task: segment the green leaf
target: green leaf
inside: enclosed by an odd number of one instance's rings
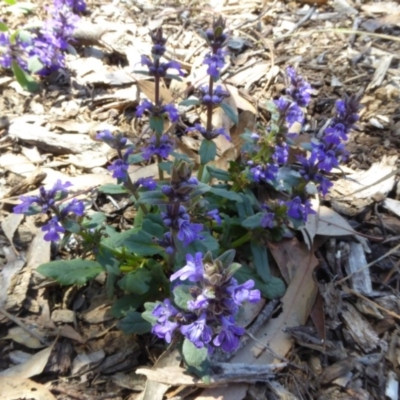
[[[186,338],[185,338],[183,342],[182,350],[182,354],[189,371],[192,372],[202,379],[206,383],[210,383],[210,362],[208,358],[208,351],[206,347],[200,348],[196,348],[195,345]]]
[[[183,81],[181,77],[177,75],[170,74],[166,74],[165,78],[169,79],[173,79],[178,81],[181,82]]]
[[[94,278],[104,270],[99,263],[95,261],[78,259],[74,259],[72,260],[58,260],[49,262],[38,267],[37,271],[41,274],[47,277],[55,280],[62,285],[84,285],[89,280]]]
[[[171,173],[171,169],[173,164],[171,161],[163,161],[159,163],[158,164],[158,165],[161,170],[165,171],[169,174]]]
[[[126,334],[138,334],[140,335],[151,332],[151,324],[142,317],[141,313],[134,311],[128,311],[126,317],[122,319],[118,322],[117,327],[121,330]]]
[[[148,296],[147,295],[139,296],[136,294],[130,294],[122,297],[114,301],[111,310],[111,314],[116,318],[120,318],[124,316],[129,311],[133,311],[142,306]]]
[[[185,258],[188,253],[193,255],[198,252],[205,254],[209,250],[215,257],[219,250],[219,242],[208,232],[201,232],[200,235],[204,238],[201,240],[196,240],[189,244],[188,246],[184,247],[181,242],[178,242],[177,245],[180,246],[176,255],[176,265],[185,265]]]
[[[29,30],[22,29],[17,31],[16,31],[18,38],[21,42],[28,43],[30,43],[32,37],[31,32],[27,31]]]
[[[215,142],[212,140],[203,139],[201,143],[199,151],[200,157],[200,164],[205,165],[209,162],[214,160],[216,156],[217,152],[217,148]]]
[[[190,290],[192,286],[190,285],[181,284],[177,286],[176,286],[173,291],[174,301],[177,306],[184,310],[188,310],[188,301],[193,300],[193,296],[191,295]]]
[[[266,283],[269,279],[271,275],[269,265],[267,250],[265,246],[261,243],[252,239],[251,243],[251,249],[253,257],[253,261],[255,269],[262,280]]]
[[[135,164],[144,161],[144,159],[142,155],[142,153],[136,153],[138,154],[133,154],[128,157],[128,164]]]
[[[269,277],[267,282],[263,282],[256,273],[253,269],[247,266],[243,266],[235,272],[234,276],[238,281],[241,284],[252,278],[255,283],[255,288],[261,291],[262,296],[268,299],[273,299],[281,297],[285,294],[285,290],[286,290],[284,282],[280,279],[271,275]]]
[[[65,218],[62,222],[63,227],[68,231],[73,233],[77,234],[81,231],[81,227],[79,223],[69,218]]]
[[[206,167],[209,173],[212,178],[215,178],[221,181],[227,182],[231,180],[231,178],[230,174],[226,171],[210,166],[208,166]]]
[[[127,189],[122,185],[109,183],[110,184],[105,184],[99,187],[98,190],[99,192],[107,194],[124,194],[129,193]]]
[[[150,288],[150,283],[152,280],[152,276],[150,271],[144,268],[140,268],[126,275],[118,282],[118,286],[123,290],[133,294],[142,295],[146,294]]]
[[[106,287],[107,296],[111,299],[113,296],[116,282],[118,278],[121,274],[120,268],[120,262],[116,258],[111,249],[106,248],[102,245],[99,245],[96,254],[96,261],[105,269],[107,274]]]
[[[168,199],[162,192],[158,190],[153,190],[155,191],[149,191],[140,193],[139,202],[139,203],[147,205],[157,205],[166,204],[166,203]]]
[[[236,254],[236,251],[233,249],[231,249],[226,251],[222,254],[216,259],[220,261],[226,270],[233,262]]]
[[[151,116],[149,119],[149,123],[150,129],[154,130],[157,134],[161,135],[163,133],[164,127],[164,119],[160,116]]]
[[[209,191],[210,190],[210,186],[209,185],[202,182],[199,182],[195,187],[194,185],[194,190],[192,191],[190,195],[190,199],[192,199],[205,193]]]
[[[253,229],[260,228],[261,226],[261,221],[263,218],[265,214],[261,212],[258,212],[258,213],[245,219],[242,223],[242,226],[248,229]]]
[[[9,5],[13,5],[17,3],[17,1],[15,0],[4,0],[5,3]]]
[[[15,77],[18,82],[23,89],[28,91],[30,92],[34,92],[38,90],[39,86],[37,82],[26,72],[20,67],[16,61],[13,61],[11,67]]]
[[[223,110],[225,113],[231,120],[235,125],[238,125],[238,115],[230,105],[226,103],[220,103],[219,105]]]
[[[183,100],[183,101],[179,103],[179,105],[184,106],[189,106],[200,105],[201,103],[199,99],[188,98],[190,99]]]
[[[161,304],[161,302],[159,301],[157,302],[146,302],[144,305],[145,310],[142,314],[143,319],[147,321],[152,325],[154,325],[157,321],[158,317],[152,315],[152,313],[155,307],[159,304]]]
[[[87,216],[86,216],[82,222],[82,226],[85,228],[89,229],[93,229],[97,228],[102,225],[106,218],[105,214],[101,212],[96,212]]]
[[[4,32],[8,31],[8,26],[2,22],[0,22],[0,31]]]
[[[192,161],[187,155],[182,153],[172,152],[171,155],[177,160],[183,160],[191,164],[193,163],[193,159]]]
[[[263,282],[261,287],[263,292],[267,298],[272,299],[278,298],[283,296],[285,294],[286,288],[284,283],[282,279],[275,277],[271,275],[268,280],[267,282]]]
[[[43,69],[44,66],[40,61],[38,56],[32,56],[34,57],[30,57],[28,61],[28,70],[32,73],[34,74],[38,72]]]
[[[222,197],[235,202],[239,203],[243,202],[243,199],[241,195],[233,191],[230,191],[226,189],[221,188],[211,187],[210,192],[220,197]]]
[[[115,242],[115,247],[125,247],[127,250],[140,256],[150,256],[154,255],[159,254],[163,251],[162,248],[153,241],[153,236],[146,232],[142,230],[138,231],[132,230],[128,230],[120,235],[120,239]]]
[[[165,231],[165,226],[163,223],[160,215],[149,214],[143,219],[142,229],[154,237],[156,237],[161,238]],[[157,218],[152,218],[154,217],[159,217]]]

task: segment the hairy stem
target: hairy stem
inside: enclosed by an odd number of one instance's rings
[[[235,241],[231,243],[231,248],[236,248],[250,241],[252,237],[252,235],[250,231],[247,232],[247,233]]]

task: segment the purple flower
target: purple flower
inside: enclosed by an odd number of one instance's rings
[[[323,157],[321,157],[321,161],[318,163],[318,167],[323,171],[326,172],[330,172],[333,168],[338,166],[340,164],[339,163],[334,152],[335,151],[330,150],[325,153]]]
[[[43,35],[39,34],[39,36],[33,39],[32,45],[29,47],[28,54],[30,58],[37,58],[38,60],[44,67],[39,70],[35,73],[42,76],[47,76],[61,68],[65,67],[65,57],[61,50],[58,46],[59,45],[49,38],[44,37]]]
[[[194,241],[198,239],[202,239],[203,237],[199,234],[203,229],[203,224],[191,223],[188,221],[182,220],[179,224],[179,228],[177,236],[178,239],[183,242],[184,246],[187,246]]]
[[[323,138],[324,142],[328,144],[339,145],[342,141],[346,141],[348,138],[346,134],[346,128],[342,123],[338,123],[325,129]]]
[[[145,111],[150,111],[152,110],[154,106],[152,102],[146,99],[144,99],[141,104],[139,104],[136,110],[136,116],[138,117],[142,117]]]
[[[339,123],[343,124],[346,128],[347,133],[358,120],[359,118],[358,112],[360,108],[360,95],[356,95],[348,96],[345,95],[344,100],[338,100],[336,103],[337,116],[333,119],[332,124],[335,125]]]
[[[163,32],[162,28],[159,28],[150,34],[153,44],[151,52],[153,56],[158,57],[162,56],[165,52],[166,50],[165,46],[166,42],[166,40],[163,36]]]
[[[281,144],[283,145],[276,145],[274,155],[273,153],[272,159],[278,164],[286,164],[288,160],[289,152],[289,146],[285,143]]]
[[[207,54],[204,60],[203,64],[207,65],[208,66],[207,70],[207,74],[211,76],[214,80],[218,80],[220,76],[220,70],[224,67],[225,63],[225,53],[222,49],[218,49],[215,53],[211,53]]]
[[[161,324],[156,324],[152,327],[152,331],[150,331],[158,337],[165,340],[167,343],[171,343],[173,334],[177,329],[180,325],[176,322],[172,322],[168,320]]]
[[[318,182],[318,189],[324,197],[325,196],[326,196],[329,190],[333,185],[333,183],[327,178],[320,174],[316,174],[314,178],[314,180],[317,184]]]
[[[54,4],[53,2],[54,7],[55,7],[59,9],[65,7],[67,7],[76,13],[84,12],[86,9],[86,4],[84,0],[54,0]]]
[[[156,317],[157,317],[157,321],[158,323],[162,323],[166,322],[169,318],[174,317],[178,314],[178,310],[174,307],[169,299],[165,299],[161,304],[161,302],[156,305],[151,314]]]
[[[219,214],[219,210],[218,209],[214,209],[212,210],[207,212],[206,215],[216,221],[218,225],[221,225],[222,221],[222,220]]]
[[[274,101],[277,108],[280,113],[285,116],[286,121],[290,127],[292,125],[296,122],[303,123],[304,119],[304,114],[300,107],[295,103],[291,102],[287,99],[283,97],[278,98],[280,99]]]
[[[152,76],[165,77],[168,69],[173,69],[177,70],[180,76],[184,76],[180,63],[176,61],[172,61],[165,63],[160,63],[158,58],[153,62],[150,58],[142,54],[141,59],[141,64],[147,66],[149,70],[149,75]]]
[[[70,213],[72,213],[79,216],[83,216],[85,208],[84,204],[83,202],[76,199],[74,199],[66,205],[61,211],[61,217],[63,218],[69,214]]]
[[[150,138],[147,146],[142,149],[142,155],[145,160],[149,160],[153,155],[158,155],[164,159],[168,158],[174,147],[174,143],[172,139],[166,134],[165,134],[160,137],[159,143],[157,146],[157,136],[155,135]]]
[[[285,70],[290,80],[290,87],[286,90],[286,94],[292,97],[295,102],[301,107],[305,107],[309,104],[311,97],[311,86],[308,82],[304,80],[304,78],[297,74],[294,68],[289,67]]]
[[[51,189],[47,190],[42,186],[39,190],[39,196],[21,196],[20,199],[23,203],[14,207],[14,213],[24,213],[28,211],[30,206],[31,206],[35,203],[41,208],[40,212],[45,212],[55,205],[56,200],[66,197],[67,193],[66,189],[73,185],[69,182],[62,183],[61,180],[57,180],[57,181]]]
[[[12,64],[12,61],[16,61],[23,70],[27,71],[26,52],[30,44],[30,41],[22,41],[20,35],[18,34],[15,39],[15,43],[11,43],[10,38],[10,34],[6,32],[0,32],[0,66],[6,69],[11,68]]]
[[[255,141],[258,141],[260,139],[260,135],[254,132],[252,132],[251,135],[251,139]]]
[[[157,185],[157,182],[152,178],[154,177],[148,177],[144,178],[140,178],[136,181],[135,185],[139,187],[142,186],[151,191],[156,189]]]
[[[214,338],[213,343],[216,347],[221,347],[223,351],[228,352],[234,351],[238,348],[240,341],[240,337],[245,333],[245,329],[236,325],[233,317],[227,318],[221,315],[220,319],[221,325],[221,330],[219,334]]]
[[[113,178],[120,179],[124,182],[127,178],[127,173],[129,166],[125,161],[121,159],[117,159],[108,167],[107,168],[108,170],[113,172],[112,175]]]
[[[48,221],[41,229],[44,232],[48,232],[44,235],[44,239],[47,241],[56,241],[60,239],[60,233],[64,233],[66,231],[65,230],[60,224],[57,217],[54,217]]]
[[[197,282],[202,280],[204,272],[204,267],[202,259],[202,253],[197,252],[194,257],[189,254],[186,256],[186,260],[187,264],[182,268],[173,274],[172,274],[170,278],[171,282],[179,278],[181,281],[188,280],[191,282]]]
[[[194,127],[190,127],[186,129],[186,132],[191,132],[196,131],[200,133],[206,140],[212,140],[219,136],[220,135],[224,136],[228,141],[232,141],[230,136],[225,129],[226,128],[218,128],[214,129],[211,131],[209,131],[204,127],[200,124],[196,123]]]
[[[202,313],[197,320],[190,324],[185,326],[181,326],[180,329],[181,333],[189,340],[198,348],[203,348],[207,344],[211,342],[212,338],[212,329],[207,325],[207,321],[206,314]]]
[[[264,166],[258,165],[254,167],[250,168],[250,174],[253,180],[258,183],[261,182],[267,182],[274,181],[276,178],[279,168],[279,166],[275,164],[267,164]]]
[[[20,196],[19,199],[22,203],[17,205],[13,208],[13,212],[19,214],[25,214],[34,203],[38,203],[40,197],[36,196]]]
[[[220,18],[215,19],[212,26],[212,29],[207,29],[205,33],[206,39],[207,42],[214,51],[219,48],[223,47],[228,37],[226,33],[224,33],[226,26],[226,22],[222,17],[218,17]]]
[[[216,105],[221,104],[225,97],[226,98],[230,96],[229,92],[226,91],[219,85],[214,88],[213,92],[210,96],[209,90],[209,86],[207,85],[202,85],[199,89],[201,95],[201,99],[202,103],[206,105],[211,104]]]
[[[274,213],[270,212],[264,214],[260,222],[261,227],[266,228],[272,228],[274,227],[275,215]]]
[[[193,312],[201,310],[205,310],[209,307],[210,301],[210,299],[214,298],[215,296],[208,297],[207,292],[205,293],[199,294],[195,300],[189,300],[187,304],[188,310],[193,311]]]
[[[312,208],[310,203],[307,199],[303,204],[299,196],[298,196],[293,199],[287,202],[286,203],[287,209],[287,213],[289,217],[297,220],[301,219],[304,221],[306,221],[309,214],[314,214],[316,213]]]
[[[127,138],[122,136],[121,134],[113,135],[110,130],[105,130],[100,132],[96,135],[96,139],[104,142],[112,148],[114,149],[121,150],[125,147],[127,142]]]
[[[260,291],[257,289],[252,290],[255,285],[254,281],[250,279],[244,283],[230,289],[232,292],[232,298],[235,304],[240,307],[244,302],[256,303],[260,301],[261,297],[260,295]],[[234,281],[234,279],[231,280]]]
[[[161,113],[165,113],[169,115],[168,116],[171,122],[177,122],[179,119],[179,113],[176,107],[172,104],[168,104],[162,107],[163,112]]]
[[[166,232],[161,239],[155,239],[155,242],[160,246],[164,248],[166,253],[171,255],[174,254],[175,250],[175,246],[172,234],[170,233],[172,232]]]
[[[295,103],[292,103],[288,109],[286,113],[286,120],[289,125],[292,125],[297,122],[301,124],[303,123],[304,119],[304,114],[300,107]]]
[[[159,107],[157,107],[150,101],[146,99],[136,108],[136,117],[142,117],[145,111],[149,112],[151,116],[158,117],[167,114],[171,122],[177,122],[179,118],[179,114],[177,109],[173,104],[169,104]]]

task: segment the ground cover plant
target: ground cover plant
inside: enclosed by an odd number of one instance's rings
[[[83,284],[103,270],[107,271],[110,297],[116,284],[129,295],[116,300],[115,309],[122,314],[122,303],[127,311],[119,326],[128,333],[142,334],[150,331],[168,343],[183,338],[182,350],[185,363],[205,380],[209,374],[209,358],[217,347],[227,352],[235,351],[246,330],[235,321],[244,302],[257,303],[262,296],[270,299],[282,296],[285,290],[283,281],[271,275],[266,262],[267,254],[262,241],[277,240],[294,235],[293,231],[303,227],[309,215],[315,213],[309,200],[310,196],[327,194],[332,184],[328,175],[347,155],[345,148],[348,133],[358,119],[359,102],[356,94],[336,102],[336,114],[319,139],[308,142],[290,163],[289,156],[298,135],[291,130],[295,124],[302,126],[305,121],[305,110],[311,99],[311,86],[291,66],[286,69],[286,89],[279,98],[268,102],[272,123],[242,136],[245,142],[239,159],[231,164],[227,171],[210,166],[217,153],[216,138],[221,135],[230,140],[229,133],[212,122],[213,110],[219,106],[234,123],[238,123],[233,111],[225,101],[230,95],[219,81],[221,69],[225,66],[227,31],[223,18],[215,18],[211,27],[201,33],[210,49],[203,62],[207,67],[208,82],[196,88],[191,96],[179,104],[206,109],[206,120],[185,130],[203,136],[199,150],[200,162],[196,177],[193,161],[175,152],[174,131],[166,133],[167,120],[176,123],[180,117],[177,105],[165,102],[160,93],[161,79],[179,79],[183,74],[179,62],[162,60],[168,43],[161,28],[150,33],[153,45],[149,55],[141,55],[141,65],[147,68],[143,73],[153,78],[155,90],[154,102],[146,99],[137,107],[136,117],[147,117],[151,133],[145,145],[137,149],[121,133],[113,134],[108,130],[97,133],[96,139],[107,143],[118,154],[108,168],[118,183],[101,187],[100,192],[130,195],[137,208],[133,229],[120,233],[107,226],[103,214],[85,218],[85,202],[75,199],[66,202],[70,183],[58,181],[51,190],[41,188],[38,196],[21,196],[21,203],[14,208],[14,212],[29,215],[36,213],[46,214],[50,220],[41,228],[45,233],[44,239],[66,245],[72,235],[84,249],[85,260],[76,258],[69,261],[53,261],[38,268],[39,272],[64,284]],[[158,163],[159,179],[151,176],[132,181],[128,173],[129,164],[153,160]],[[250,247],[253,258],[253,269],[248,264],[250,259],[238,264],[236,254]],[[121,265],[128,265],[129,272],[121,273]]]
[[[107,114],[107,124],[91,122],[90,140],[87,129],[69,138],[73,155],[68,160],[59,135],[50,136],[43,149],[60,154],[51,161],[62,173],[67,162],[79,164],[87,172],[101,165],[101,184],[81,191],[73,172],[55,175],[50,185],[31,184],[39,189],[31,193],[13,188],[6,204],[11,225],[25,221],[37,228],[37,239],[30,248],[47,245],[48,259],[36,256],[32,270],[36,280],[24,307],[30,311],[40,307],[41,319],[47,308],[31,299],[36,290],[52,304],[58,327],[44,338],[61,335],[83,345],[74,349],[78,361],[70,369],[73,380],[84,355],[93,351],[86,361],[100,370],[96,357],[107,355],[105,366],[116,355],[108,337],[118,337],[120,348],[133,360],[129,339],[142,344],[145,362],[128,365],[149,378],[144,396],[151,399],[153,384],[208,387],[235,382],[270,382],[272,371],[278,371],[282,383],[288,371],[292,386],[301,381],[301,392],[317,398],[316,382],[322,386],[336,379],[338,371],[361,371],[364,365],[375,365],[379,355],[369,354],[381,346],[385,354],[385,324],[395,325],[379,318],[393,299],[366,309],[380,294],[373,291],[363,250],[367,252],[369,242],[383,241],[377,232],[364,229],[357,209],[369,216],[388,206],[379,196],[358,197],[361,185],[380,185],[378,192],[388,194],[394,184],[395,165],[387,166],[384,159],[368,177],[353,175],[346,177],[355,158],[353,138],[362,131],[368,98],[358,85],[342,85],[328,96],[321,88],[321,81],[307,73],[307,67],[295,57],[270,60],[277,73],[262,76],[266,85],[257,103],[257,124],[247,124],[244,110],[255,110],[242,90],[240,96],[230,73],[233,62],[242,63],[236,52],[249,44],[238,37],[229,19],[212,12],[195,30],[202,52],[190,66],[178,50],[169,26],[151,21],[143,30],[145,46],[131,47],[129,61],[101,29],[89,39],[105,46],[110,53],[91,48],[82,31],[77,34],[79,20],[95,14],[92,3],[62,0],[41,9],[40,22],[18,26],[6,16],[0,26],[0,61],[4,77],[22,97],[35,100],[56,96],[61,81],[66,90],[55,104],[47,126],[82,129],[83,112],[102,119]],[[100,303],[107,312],[92,319],[106,321],[103,332],[94,328],[86,342],[80,336],[79,320]],[[63,350],[64,343],[51,344],[29,326],[24,328],[40,342],[32,346],[48,346],[43,352],[47,361],[56,347]],[[96,71],[101,61],[110,67],[103,81],[94,80],[85,87],[80,72],[89,75]],[[9,130],[14,136],[32,128],[32,137],[19,140],[37,144],[36,124],[18,125],[14,121]],[[324,374],[314,369],[307,380],[305,363],[321,359]],[[382,284],[374,280],[374,287],[388,289],[394,273],[392,268]],[[359,313],[379,319],[374,333]],[[376,381],[371,368],[359,373],[372,379],[362,386],[371,388]],[[4,296],[0,296],[0,315],[18,323],[4,307]],[[74,143],[81,143],[88,155],[79,161]],[[8,291],[12,284],[6,267],[0,274]],[[113,98],[105,88],[111,82],[120,88]],[[360,379],[353,385],[340,389],[349,393],[360,389]],[[89,68],[79,63],[85,54],[95,64]],[[15,162],[0,155],[0,167]],[[65,124],[60,108],[72,118]],[[9,225],[0,223],[10,241]],[[16,337],[11,328],[4,340]],[[74,110],[73,100],[78,97],[80,106]],[[154,362],[152,370],[141,365]],[[383,186],[389,176],[392,186]],[[352,220],[350,225],[338,212]],[[228,394],[235,390],[234,386],[226,388]],[[254,384],[252,398],[258,398]],[[96,296],[100,287],[103,299]],[[359,300],[355,307],[349,299]],[[76,329],[64,329],[67,323]],[[341,342],[349,344],[345,352]],[[389,317],[397,319],[396,310]],[[283,388],[269,388],[275,393]],[[372,121],[377,125],[384,117]]]

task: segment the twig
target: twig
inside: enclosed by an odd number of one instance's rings
[[[301,19],[292,27],[287,34],[278,38],[274,40],[274,44],[278,44],[291,35],[299,28],[311,18],[315,11],[315,7],[311,7],[307,14]]]
[[[360,298],[375,307],[383,311],[394,318],[399,319],[400,321],[400,315],[394,312],[389,310],[375,302],[366,297],[360,293],[356,291],[345,286],[343,286],[342,290],[348,294],[352,294]]]
[[[43,345],[48,345],[47,341],[40,335],[35,332],[32,331],[27,327],[24,324],[20,319],[12,315],[2,308],[0,308],[0,312],[10,320],[12,321],[19,326],[25,331],[40,341]]]
[[[354,272],[346,277],[334,283],[337,285],[341,284],[349,279],[355,274],[365,269],[369,268],[378,262],[381,261],[390,255],[394,253],[400,249],[400,244],[399,244],[396,246],[387,252],[387,253],[371,262],[363,267]]]
[[[285,39],[290,37],[299,36],[305,36],[310,35],[315,33],[330,32],[354,35],[365,35],[376,38],[380,39],[389,40],[400,42],[400,38],[395,36],[389,35],[357,30],[352,29],[340,28],[327,28],[325,29],[315,29],[307,31],[301,32],[297,32],[289,34],[286,34],[276,39]],[[400,57],[395,55],[396,58]]]

